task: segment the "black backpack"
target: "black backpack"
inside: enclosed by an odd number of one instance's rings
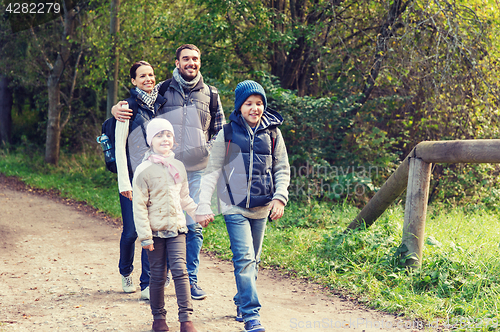
[[[103,146],[103,135],[106,135],[109,141],[106,143],[107,149],[103,147],[105,159],[106,168],[113,173],[117,173],[117,169],[115,153],[115,137],[116,123],[117,121],[114,116],[106,119],[102,125],[101,134],[102,135],[97,137],[97,142]],[[133,121],[138,113],[138,105],[134,102],[130,102],[132,100],[127,100],[129,103],[129,106],[132,111],[132,116],[129,121]],[[144,133],[144,127],[143,130]]]
[[[116,119],[112,116],[106,120],[102,125],[101,136],[97,136],[97,142],[103,145],[102,141],[103,135],[107,136],[109,140],[106,145],[109,147],[103,149],[105,160],[106,168],[113,173],[117,173],[116,159],[115,156],[115,139]],[[209,85],[210,91],[210,103],[209,107],[211,118],[210,127],[212,131],[218,107],[218,90],[214,87]],[[133,121],[138,112],[138,106],[135,101],[131,102],[131,98],[127,99],[130,108],[134,113],[129,121]],[[170,85],[172,79],[167,79],[160,87],[158,94],[163,96]],[[144,139],[146,140],[145,128],[141,127],[144,134]],[[211,132],[210,136],[216,133]]]

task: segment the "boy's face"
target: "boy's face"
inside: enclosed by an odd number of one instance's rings
[[[263,114],[264,110],[264,104],[263,99],[261,95],[250,95],[245,101],[242,105],[240,109],[242,115],[245,120],[251,128],[254,128],[259,122]]]
[[[155,79],[154,72],[153,68],[149,66],[144,65],[139,67],[138,67],[136,71],[136,77],[131,79],[133,85],[142,90],[148,93],[150,93],[153,89],[155,85]]]
[[[188,82],[193,80],[197,75],[201,66],[201,62],[199,54],[196,50],[183,49],[179,56],[179,60],[176,60],[175,63],[182,77]]]
[[[151,143],[154,152],[161,155],[165,156],[165,157],[169,155],[171,150],[172,150],[174,143],[174,136],[172,132],[165,130],[158,133],[152,138]]]

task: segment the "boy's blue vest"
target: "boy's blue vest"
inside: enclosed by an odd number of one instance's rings
[[[270,133],[270,128],[277,126],[282,123],[283,119],[277,112],[269,110],[265,110],[261,123],[255,132],[253,140],[245,125],[244,120],[239,112],[233,112],[230,117],[230,125],[232,129],[232,139],[228,147],[226,144],[226,152],[228,164],[224,166],[225,171],[233,199],[235,205],[245,208],[250,208],[267,205],[272,200],[274,192],[273,171],[273,157],[272,152],[273,144]],[[218,186],[219,197],[228,205],[232,205],[228,192],[224,176],[220,176]]]

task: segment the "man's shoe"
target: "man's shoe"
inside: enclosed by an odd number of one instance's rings
[[[239,306],[236,306],[236,311],[237,311],[235,320],[239,322],[243,322],[242,312],[241,311]]]
[[[169,327],[167,326],[166,321],[165,319],[155,319],[153,323],[152,328],[153,332],[162,332],[169,331]]]
[[[148,285],[144,290],[141,291],[141,295],[140,299],[143,300],[149,300],[150,298],[150,293],[149,291],[150,289]]]
[[[246,322],[244,328],[245,328],[245,332],[265,332],[265,330],[263,326],[261,324],[259,320],[251,320]]]
[[[172,279],[172,275],[170,269],[167,271],[167,275],[165,284],[165,288],[169,287],[171,283]]]
[[[121,275],[122,281],[122,288],[125,293],[131,293],[136,292],[136,288],[133,284],[132,275],[126,276]]]
[[[196,283],[195,283],[191,285],[191,295],[192,299],[197,300],[202,300],[206,298],[207,297],[207,293],[202,290]]]
[[[180,328],[180,332],[197,332],[197,331],[194,326],[192,322],[190,321],[186,322],[181,322]]]

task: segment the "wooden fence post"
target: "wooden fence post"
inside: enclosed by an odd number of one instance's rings
[[[409,167],[407,191],[404,219],[401,252],[402,257],[406,257],[405,266],[414,267],[420,267],[422,262],[422,257],[425,227],[431,170],[431,163],[428,163],[417,157],[412,157],[409,161]]]

